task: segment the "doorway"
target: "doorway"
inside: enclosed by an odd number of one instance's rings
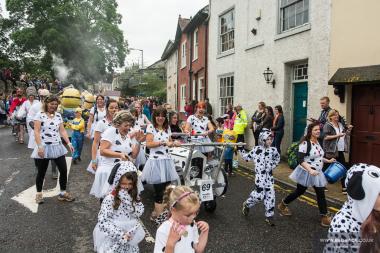
[[[302,82],[298,83],[293,83],[294,90],[293,113],[293,142],[299,141],[304,134],[305,128],[306,128],[307,118],[307,104],[308,90],[308,86],[307,82]]]

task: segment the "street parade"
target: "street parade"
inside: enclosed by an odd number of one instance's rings
[[[155,3],[145,0],[140,3],[126,3],[114,0],[78,1],[29,2],[0,0],[0,31],[4,39],[0,44],[0,252],[7,252],[192,253],[310,252],[337,253],[380,253],[380,75],[380,46],[369,43],[360,55],[338,38],[351,35],[343,29],[346,11],[364,18],[369,7],[361,7],[353,0],[347,0],[345,8],[335,0],[330,5],[301,0],[257,1],[227,0],[197,0],[192,3],[178,2],[174,14],[170,13],[174,41],[165,33],[152,42],[154,35],[136,41],[131,30],[123,30],[124,19],[143,22],[140,15],[129,12],[174,7],[174,1]],[[320,8],[329,9],[335,18],[324,19]],[[276,11],[281,14],[277,25],[269,22]],[[298,38],[313,45],[293,47]],[[131,47],[130,42],[144,44],[144,50]],[[380,3],[370,0],[371,9],[380,9]],[[316,22],[323,22],[331,31],[325,32]],[[325,41],[313,37],[316,29]],[[149,47],[160,47],[159,52],[150,51]],[[190,16],[177,15],[182,11]],[[274,26],[271,31],[262,28]]]

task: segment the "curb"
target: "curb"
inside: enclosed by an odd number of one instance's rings
[[[340,209],[343,205],[345,203],[338,199],[332,198],[326,196],[326,201],[333,205],[333,206],[338,208]],[[286,188],[296,189],[296,186],[292,184],[278,178],[274,177],[275,182]],[[246,170],[244,171],[252,172],[252,168],[251,170],[249,167],[242,165],[239,164],[239,168]],[[307,189],[306,194],[316,197],[316,194],[313,192],[308,190]]]

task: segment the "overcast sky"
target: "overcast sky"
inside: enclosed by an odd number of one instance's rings
[[[165,46],[169,39],[174,39],[177,25],[178,15],[188,18],[195,15],[197,11],[208,4],[208,0],[116,0],[119,4],[119,8],[118,12],[123,15],[123,21],[121,28],[124,32],[125,37],[128,41],[130,47],[144,50],[144,65],[147,66],[160,59]],[[141,51],[133,51],[127,57],[126,63],[130,64],[134,62],[141,64]],[[5,0],[0,0],[0,3],[4,10]]]

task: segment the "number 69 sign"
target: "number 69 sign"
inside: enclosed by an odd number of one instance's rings
[[[212,186],[213,182],[212,180],[201,180],[200,183],[200,199],[203,203],[205,201],[210,201],[214,199],[213,194]]]

